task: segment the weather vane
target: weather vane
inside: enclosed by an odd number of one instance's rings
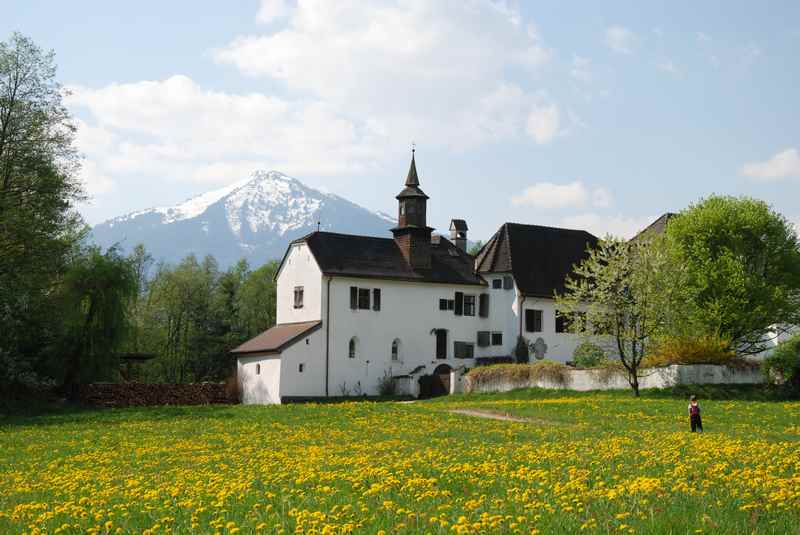
[[[412,155],[415,151],[415,149],[416,145],[415,142],[412,141]]]

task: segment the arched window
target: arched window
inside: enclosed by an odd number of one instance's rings
[[[354,337],[350,339],[349,343],[349,347],[348,354],[349,358],[355,358],[356,356],[357,343],[357,339]]]
[[[392,343],[391,348],[391,360],[394,361],[398,361],[399,359],[400,347],[400,341],[399,339],[395,339]]]
[[[261,369],[260,364],[256,364],[256,375],[260,375],[260,373]]]

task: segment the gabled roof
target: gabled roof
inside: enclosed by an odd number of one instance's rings
[[[412,268],[406,260],[396,242],[392,239],[324,232],[314,232],[293,242],[305,242],[309,248],[323,274],[331,275],[413,281],[429,283],[439,283],[473,285],[486,285],[485,281],[473,270],[473,258],[443,237],[436,243],[431,243],[431,268],[423,270]]]
[[[563,293],[566,276],[571,273],[574,265],[588,256],[587,249],[595,247],[598,241],[597,237],[585,231],[512,223],[505,223],[481,249],[475,259],[476,270],[480,273],[503,272],[512,274],[521,292],[525,295],[535,297],[553,297],[554,293]]]
[[[669,221],[679,214],[668,212],[658,218],[649,225],[634,236],[630,241],[635,241],[647,236],[656,235],[661,235],[665,233]]]
[[[262,353],[273,354],[279,353],[284,349],[321,326],[322,321],[311,321],[309,322],[304,322],[280,324],[276,325],[253,338],[245,342],[231,351],[231,353],[238,354]]]
[[[461,219],[452,219],[451,221],[450,230],[463,231],[467,231],[468,229],[467,225],[465,220]]]

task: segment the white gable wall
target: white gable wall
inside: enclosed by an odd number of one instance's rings
[[[280,324],[319,320],[322,316],[322,273],[306,243],[293,243],[290,247],[277,278],[277,308],[276,321]],[[294,309],[294,290],[295,286],[303,286],[304,291],[303,308]]]

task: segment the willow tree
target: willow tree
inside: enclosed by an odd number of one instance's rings
[[[124,342],[129,331],[131,303],[135,299],[138,288],[135,269],[130,261],[124,257],[113,247],[103,254],[98,247],[90,247],[74,257],[60,287],[63,312],[65,335],[63,340],[65,357],[64,368],[64,389],[72,397],[77,396],[77,388],[81,383],[101,379],[114,379],[119,366],[117,352]]]

